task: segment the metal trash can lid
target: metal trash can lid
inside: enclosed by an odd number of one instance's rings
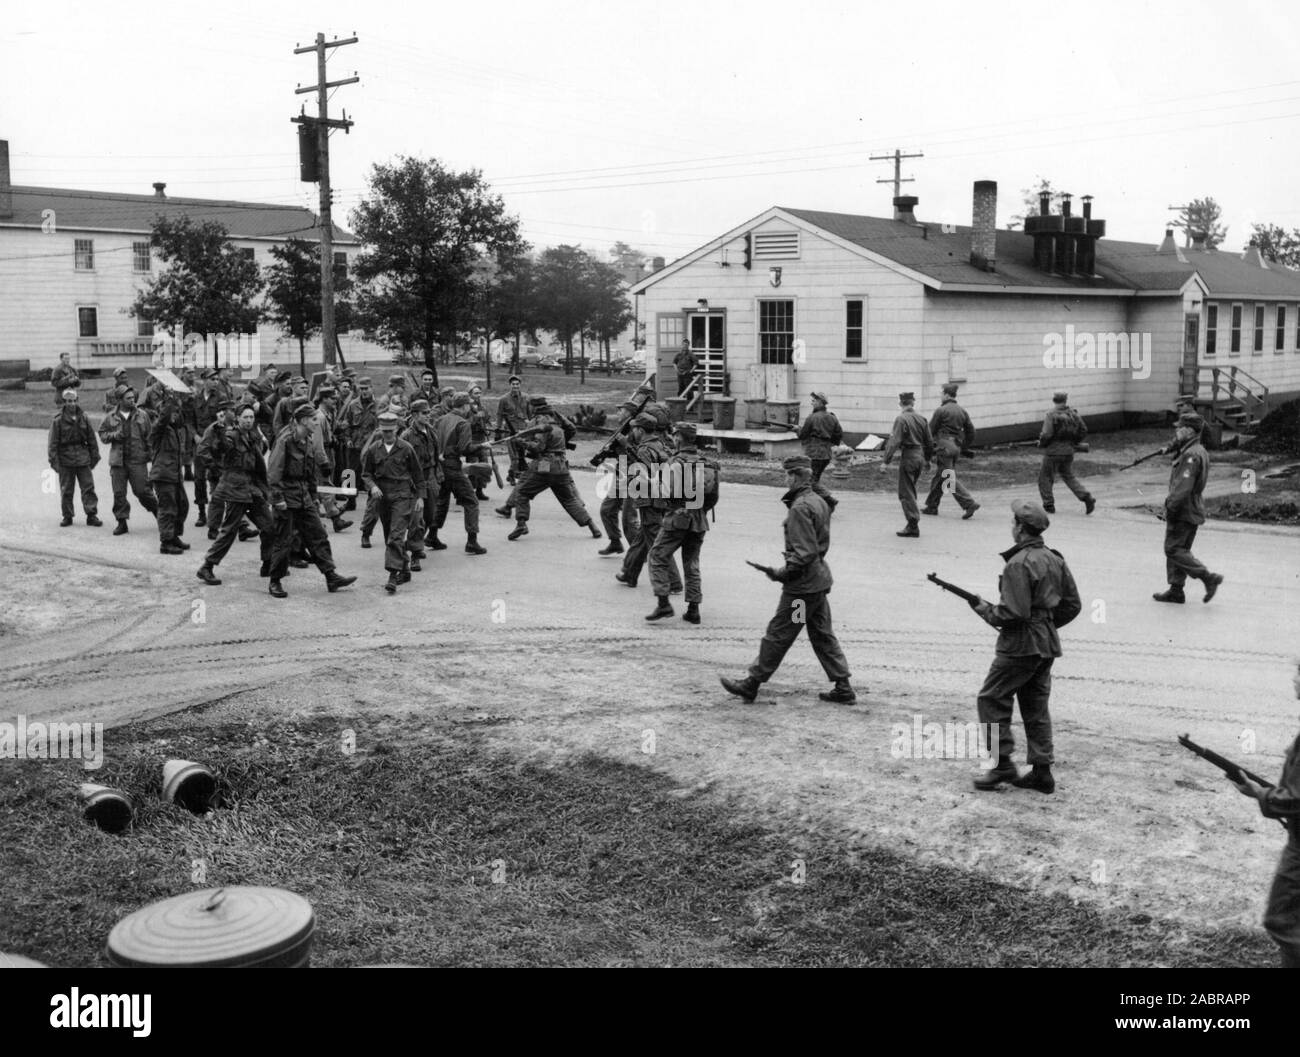
[[[45,964],[22,955],[3,952],[0,952],[0,968],[47,968]]]
[[[306,899],[283,889],[250,886],[235,886],[187,893],[151,904],[125,917],[114,926],[107,941],[108,959],[118,967],[301,967],[307,964],[315,925],[314,912]]]

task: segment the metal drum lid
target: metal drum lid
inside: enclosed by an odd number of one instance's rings
[[[109,962],[120,967],[305,967],[308,962],[315,923],[312,906],[300,896],[282,889],[250,886],[235,886],[187,893],[146,906],[116,923],[107,941]]]

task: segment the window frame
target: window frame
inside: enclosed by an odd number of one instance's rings
[[[1205,356],[1216,356],[1217,346],[1218,318],[1218,303],[1206,303],[1206,324],[1205,328],[1206,342]]]
[[[1244,319],[1244,302],[1233,302],[1231,306],[1230,323],[1230,342],[1229,355],[1238,355],[1241,350],[1242,326]]]
[[[793,365],[793,348],[796,332],[796,302],[794,298],[764,298],[756,298],[755,326],[756,360],[758,364],[768,366]],[[763,326],[764,305],[789,305],[789,331],[764,331]],[[773,359],[768,357],[773,354],[764,348],[764,337],[788,336],[789,346],[784,350],[784,358]],[[776,350],[779,355],[782,350]]]
[[[151,273],[151,247],[149,241],[132,241],[132,269],[134,274],[146,274]],[[143,266],[140,265],[143,260]]]
[[[1284,353],[1286,342],[1286,328],[1287,306],[1283,303],[1276,304],[1275,320],[1275,343],[1274,354]]]
[[[77,304],[75,308],[77,325],[77,340],[98,340],[99,336],[98,323],[98,305]],[[82,312],[92,313],[93,325],[93,333],[84,333]]]
[[[1263,353],[1264,335],[1266,320],[1266,303],[1256,301],[1253,305],[1253,320],[1252,355],[1259,355]]]
[[[74,238],[74,271],[95,271],[94,257],[94,239]]]
[[[843,312],[843,332],[842,362],[855,364],[868,362],[867,349],[867,308],[869,297],[865,294],[847,294],[842,296]],[[851,324],[849,315],[850,305],[856,302],[859,306],[859,321],[856,327]],[[855,356],[850,354],[850,339],[856,329],[859,353]]]

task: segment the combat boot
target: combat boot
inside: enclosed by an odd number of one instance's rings
[[[220,585],[222,581],[216,577],[212,566],[205,562],[196,573],[197,577],[206,584],[213,586]]]
[[[1168,603],[1181,604],[1185,603],[1185,596],[1182,588],[1170,586],[1165,592],[1152,594],[1153,599],[1159,602]]]
[[[682,616],[683,621],[698,625],[701,621],[699,609],[699,603],[688,603],[686,612]]]
[[[1204,578],[1205,592],[1202,602],[1206,603],[1210,602],[1215,595],[1219,586],[1223,583],[1225,577],[1221,574],[1210,573]]]
[[[287,597],[287,591],[283,588],[279,579],[271,579],[269,585],[268,591],[271,596],[277,598],[283,598]]]
[[[1043,508],[1046,513],[1052,514],[1056,513],[1055,509],[1054,504],[1050,503],[1043,503]]]
[[[607,546],[598,552],[599,556],[610,556],[624,553],[624,548],[620,541],[611,539]]]
[[[172,538],[169,542],[170,544],[183,550],[187,550],[191,549],[191,545],[187,543],[177,536]]]
[[[834,688],[830,691],[819,693],[819,699],[829,702],[850,705],[855,703],[857,699],[848,679],[835,680]]]
[[[405,584],[411,582],[411,574],[408,568],[404,568],[396,574],[398,584]]]
[[[411,557],[410,565],[409,567],[411,572],[418,572],[422,571],[422,566],[418,557],[413,554]]]
[[[193,527],[200,528],[205,527],[207,524],[206,514],[201,510]]]
[[[184,549],[176,545],[174,540],[169,540],[161,542],[159,553],[166,555],[179,555],[184,553]]]
[[[1034,764],[1030,771],[1012,781],[1012,785],[1018,788],[1032,789],[1045,794],[1052,794],[1055,789],[1055,782],[1048,764]]]
[[[924,507],[920,510],[922,514],[932,516],[938,516],[939,512],[937,508]]]
[[[357,577],[353,576],[344,577],[339,575],[335,572],[331,572],[326,575],[326,582],[327,588],[330,593],[334,593],[341,588],[349,586],[356,581]]]
[[[502,518],[508,519],[513,516],[513,509],[509,506],[504,506],[495,508],[495,513]]]
[[[645,617],[646,621],[654,621],[674,615],[675,611],[669,602],[667,596],[657,596],[657,608]]]
[[[963,515],[963,520],[967,520],[973,517],[977,510],[979,510],[982,505],[977,502],[973,502]]]
[[[400,581],[398,572],[390,572],[389,580],[384,584],[384,590],[390,594],[395,594]]]
[[[60,527],[70,527],[73,523],[73,517],[64,517],[60,523]]]
[[[129,531],[127,521],[119,519],[117,525],[113,531],[112,535],[121,535],[125,534]]]
[[[913,522],[909,522],[904,529],[896,532],[896,536],[902,537],[913,538],[919,537],[920,533],[917,524]]]
[[[1090,496],[1084,500],[1085,508],[1085,514],[1090,515],[1093,513],[1096,507],[1096,499]]]
[[[741,698],[746,702],[752,703],[756,698],[760,683],[750,675],[743,679],[735,680],[720,676],[720,682],[728,692]]]
[[[368,549],[372,548],[371,535],[367,533],[363,533],[361,537],[360,546],[364,549]]]
[[[350,520],[346,519],[340,515],[332,518],[332,524],[336,533],[344,531],[354,523]]]
[[[997,767],[987,771],[975,778],[973,783],[976,790],[987,791],[995,789],[1004,782],[1016,782],[1020,777],[1018,770],[1009,758],[1000,758]]]
[[[480,502],[488,502],[490,498],[481,487],[476,489],[475,496]]]
[[[629,578],[626,573],[620,572],[615,575],[615,579],[626,586],[634,589],[637,585],[637,578]]]
[[[86,524],[91,527],[102,527],[103,522],[94,514],[89,514],[86,519]]]
[[[465,553],[472,555],[479,555],[486,554],[487,550],[478,543],[476,534],[468,536],[465,548]]]
[[[426,540],[426,544],[430,550],[438,551],[447,549],[447,545],[438,538],[437,530],[435,529],[430,531]]]
[[[241,543],[253,539],[260,537],[260,530],[250,526],[240,527],[238,538]]]
[[[508,540],[513,541],[517,540],[523,536],[528,534],[529,530],[526,523],[519,523],[515,529],[507,535]]]

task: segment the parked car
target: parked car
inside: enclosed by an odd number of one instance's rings
[[[558,370],[563,368],[563,362],[552,356],[547,356],[539,359],[537,365],[539,368],[549,370]]]

